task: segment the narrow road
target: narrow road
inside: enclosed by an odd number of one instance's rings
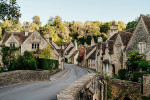
[[[88,71],[84,69],[71,64],[65,64],[65,69],[66,73],[63,75],[62,73],[64,72],[60,72],[52,76],[51,79],[53,81],[37,82],[30,82],[18,84],[2,88],[0,88],[0,100],[56,100],[56,94],[60,92],[61,90],[65,88],[76,80],[89,73],[88,72]],[[62,77],[59,76],[62,75]]]

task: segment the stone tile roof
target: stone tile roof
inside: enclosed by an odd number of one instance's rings
[[[76,50],[70,57],[71,58],[73,58],[79,51],[80,50]]]
[[[96,45],[94,45],[94,46],[86,48],[86,55],[88,55]]]
[[[6,32],[4,35],[2,41],[3,39],[2,44],[3,44],[7,41],[12,34],[13,34],[16,39],[17,39],[20,44],[21,44],[33,33],[29,32],[28,36],[25,36],[24,32]]]
[[[108,40],[114,40],[115,41],[118,35],[118,33],[116,33]]]
[[[88,59],[96,59],[96,49],[89,57]]]
[[[67,49],[67,54],[69,54],[74,47],[71,47],[68,51]]]
[[[109,53],[113,53],[113,49],[114,41],[112,40],[108,40],[108,45]]]
[[[106,44],[107,43],[102,43],[102,48],[103,54],[102,52],[103,56],[105,54]]]
[[[141,15],[142,19],[143,19],[146,26],[149,32],[150,32],[150,18],[144,15]]]
[[[120,32],[121,39],[123,43],[124,46],[128,46],[127,45],[132,35],[132,33],[126,32]]]

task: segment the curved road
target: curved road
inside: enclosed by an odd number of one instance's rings
[[[56,94],[60,92],[61,90],[65,88],[76,80],[80,78],[88,73],[88,71],[84,69],[71,64],[65,64],[65,70],[54,75],[51,78],[52,81],[36,82],[30,82],[18,84],[2,88],[0,88],[0,100],[56,100]],[[62,76],[62,77],[59,76],[63,75]],[[64,75],[62,74],[65,73]]]

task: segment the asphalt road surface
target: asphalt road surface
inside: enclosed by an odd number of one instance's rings
[[[8,86],[9,87],[0,88],[0,100],[57,100],[56,98],[56,94],[58,94],[61,90],[65,88],[76,80],[77,80],[83,76],[89,73],[88,72],[88,71],[84,69],[71,64],[65,64],[65,70],[56,74],[50,77],[51,81],[37,82],[32,82],[22,83],[14,85]]]

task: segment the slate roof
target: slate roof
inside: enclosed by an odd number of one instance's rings
[[[80,50],[76,50],[70,57],[71,58],[73,58],[79,51]]]
[[[150,18],[144,15],[141,15],[142,19],[143,19],[146,26],[149,32],[150,32]]]
[[[67,54],[69,54],[74,47],[71,47],[68,51],[67,49]]]
[[[126,32],[120,32],[121,39],[123,43],[124,46],[128,46],[127,45],[132,35],[132,33]]]
[[[96,59],[96,49],[89,57],[88,59]]]
[[[114,40],[115,41],[118,35],[118,33],[116,33],[108,40]]]
[[[94,45],[94,46],[86,48],[86,55],[88,55],[96,45]]]
[[[108,40],[108,45],[109,53],[113,53],[113,49],[114,41],[112,40]]]
[[[3,44],[7,41],[12,34],[13,34],[16,39],[17,39],[20,44],[21,44],[33,33],[29,32],[28,36],[25,36],[24,32],[6,32],[4,35],[2,41],[3,39],[2,44]]]

